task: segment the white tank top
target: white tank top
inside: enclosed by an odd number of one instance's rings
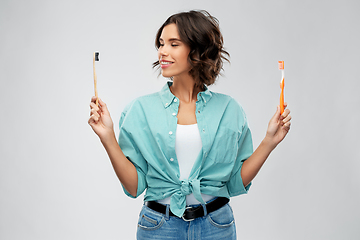
[[[187,125],[182,125],[178,124],[176,132],[175,149],[179,166],[180,172],[180,180],[188,179],[193,166],[202,148],[202,144],[199,130],[197,124]],[[192,192],[191,194],[186,196],[186,201],[187,205],[191,205],[200,204],[195,198]],[[205,194],[201,194],[204,201],[207,202],[215,197]],[[157,201],[163,204],[170,204],[170,197],[163,199]]]

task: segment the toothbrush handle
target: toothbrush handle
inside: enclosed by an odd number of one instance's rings
[[[280,85],[281,89],[280,100],[280,109],[282,115],[284,111],[284,78],[283,78]]]

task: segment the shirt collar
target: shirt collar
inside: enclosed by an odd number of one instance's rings
[[[161,90],[160,92],[160,96],[164,107],[166,108],[170,106],[174,101],[175,98],[176,100],[175,94],[174,96],[170,90],[170,87],[173,83],[169,81],[170,82],[167,82]],[[201,92],[199,92],[197,97],[199,102],[199,100],[204,102],[205,105],[211,99],[212,95],[211,91],[210,91],[206,85],[204,85],[205,90]]]
[[[211,92],[205,84],[204,86],[205,90],[201,92],[198,93],[198,100],[202,99],[205,105],[206,103],[207,105],[208,100],[209,102],[212,96],[212,93]]]

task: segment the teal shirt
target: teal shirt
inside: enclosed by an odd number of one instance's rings
[[[212,92],[206,88],[203,92],[198,93],[196,105],[196,117],[202,143],[202,149],[197,158],[187,180],[179,180],[180,172],[175,150],[175,140],[177,125],[177,115],[179,107],[179,99],[172,94],[169,88],[173,82],[168,82],[160,92],[155,93],[138,98],[129,104],[124,110],[120,119],[119,145],[125,155],[136,167],[138,177],[137,198],[146,188],[145,201],[153,201],[170,197],[170,210],[176,215],[181,217],[186,207],[186,195],[193,193],[197,200],[204,203],[201,193],[213,196],[228,198],[246,193],[251,185],[244,187],[240,173],[243,162],[253,153],[252,139],[245,114],[240,105],[232,98],[226,95]],[[124,192],[129,196],[132,197],[124,188]]]

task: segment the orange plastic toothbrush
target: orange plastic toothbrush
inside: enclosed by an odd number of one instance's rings
[[[96,101],[96,105],[99,106],[98,103],[98,98],[97,83],[97,77],[95,69],[95,61],[99,61],[99,52],[94,52],[93,57],[93,64],[94,80],[94,85],[95,93]]]
[[[280,84],[281,91],[280,100],[280,105],[281,115],[284,111],[284,61],[278,61],[279,66],[279,70],[281,70],[282,76]]]

